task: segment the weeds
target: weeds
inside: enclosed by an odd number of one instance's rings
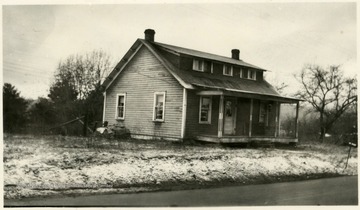
[[[235,180],[248,183],[258,179],[267,179],[267,177],[280,177],[285,176],[300,177],[306,174],[357,174],[357,150],[352,150],[348,168],[343,172],[347,155],[348,147],[324,144],[300,144],[294,150],[286,147],[262,148],[250,148],[232,147],[215,144],[204,144],[196,142],[189,142],[184,144],[166,141],[147,141],[143,140],[102,138],[97,136],[88,138],[80,137],[36,136],[7,136],[4,140],[4,175],[5,197],[22,196],[29,192],[30,187],[10,187],[15,186],[27,186],[36,183],[46,186],[56,185],[57,189],[62,186],[71,186],[76,184],[83,186],[91,185],[99,188],[106,185],[121,186],[143,186],[154,185],[159,186],[163,183],[195,183],[216,182],[220,183],[225,180]],[[41,187],[37,186],[38,194]],[[30,195],[36,195],[33,191]]]

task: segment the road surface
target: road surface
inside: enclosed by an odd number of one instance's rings
[[[189,190],[125,194],[96,195],[71,197],[33,199],[11,200],[5,200],[5,206],[88,206],[110,206],[161,207],[178,206],[185,207],[189,206],[193,207],[206,206],[255,206],[278,205],[358,205],[358,180],[357,176],[349,176],[345,177],[329,178],[305,181],[254,185],[224,187],[203,189]]]

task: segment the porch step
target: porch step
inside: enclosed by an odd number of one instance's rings
[[[274,142],[268,141],[252,141],[251,140],[250,145],[254,147],[271,148],[274,148],[275,146]]]

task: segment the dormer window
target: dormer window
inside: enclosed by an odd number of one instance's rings
[[[197,71],[208,72],[212,72],[212,62],[208,61],[206,61],[198,59],[194,59],[193,62],[193,70]]]
[[[256,80],[256,71],[255,70],[251,70],[249,69],[247,73],[247,79]]]
[[[233,67],[230,65],[224,65],[223,68],[223,75],[230,76],[234,75],[233,74]]]

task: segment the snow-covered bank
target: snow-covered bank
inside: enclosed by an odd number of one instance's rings
[[[26,138],[22,136],[4,139],[4,171],[5,199],[44,195],[51,195],[71,193],[112,192],[136,191],[143,190],[160,189],[172,184],[180,184],[193,183],[202,184],[226,181],[240,184],[253,183],[260,179],[267,179],[271,180],[284,177],[304,177],[324,174],[357,175],[357,150],[353,150],[346,169],[344,170],[347,154],[347,147],[326,148],[325,146],[314,146],[304,145],[295,150],[278,149],[274,148],[260,149],[236,148],[226,148],[215,145],[184,145],[167,142],[148,142],[136,141],[102,142],[103,147],[85,148],[85,139],[71,138],[65,141],[57,140],[52,137],[34,138]]]

